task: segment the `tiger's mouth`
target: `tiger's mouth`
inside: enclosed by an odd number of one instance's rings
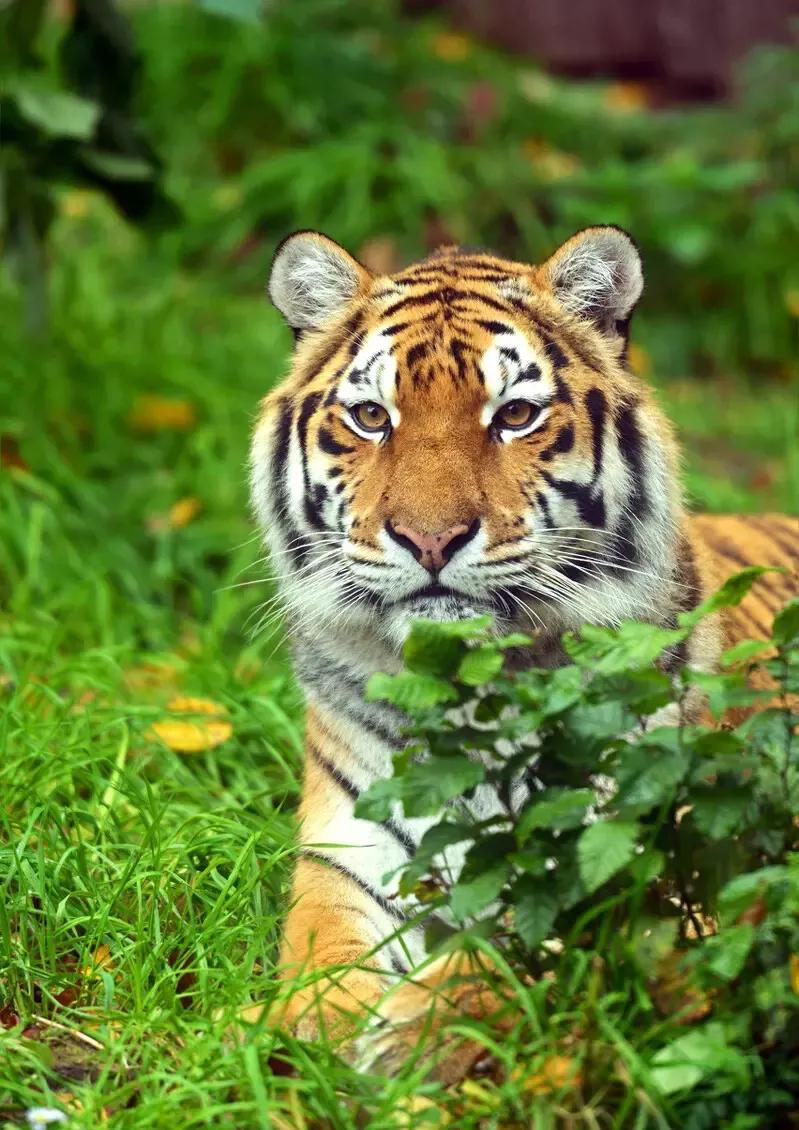
[[[404,598],[404,602],[412,602],[418,599],[437,598],[448,598],[458,600],[464,600],[464,594],[454,589],[436,582],[433,582],[416,590]]]

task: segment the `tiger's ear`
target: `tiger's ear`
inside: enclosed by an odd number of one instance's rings
[[[621,337],[626,340],[627,324],[642,293],[643,279],[641,258],[633,239],[621,229],[613,226],[596,226],[580,231],[563,244],[541,268],[544,283],[564,307],[572,313],[593,321],[603,333],[612,338]]]
[[[272,301],[295,333],[318,328],[346,307],[359,291],[367,287],[372,277],[368,271],[332,239],[314,231],[301,231],[288,236],[278,247],[273,260],[268,285],[268,292]]]

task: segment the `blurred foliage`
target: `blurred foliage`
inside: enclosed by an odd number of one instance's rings
[[[144,6],[136,22],[146,63],[144,106],[149,125],[171,161],[172,183],[190,218],[177,240],[186,260],[232,258],[246,276],[263,272],[263,256],[251,254],[296,227],[320,227],[355,251],[377,237],[392,241],[402,261],[447,238],[487,245],[520,259],[538,260],[578,227],[598,222],[616,223],[631,231],[644,249],[648,282],[645,306],[659,370],[766,368],[783,373],[796,354],[799,301],[799,196],[799,51],[766,49],[749,59],[737,105],[702,108],[655,108],[655,93],[639,83],[575,84],[547,77],[529,63],[515,62],[435,23],[408,19],[393,0],[378,5],[359,0],[272,0],[260,24],[221,19],[187,5]]]
[[[145,222],[174,218],[174,211],[160,189],[159,163],[132,113],[131,105],[138,80],[140,62],[130,28],[109,0],[78,0],[68,19],[48,19],[49,7],[45,0],[12,0],[0,8],[0,51],[5,79],[0,98],[3,149],[0,158],[0,235],[18,262],[28,299],[27,320],[32,331],[44,330],[47,320],[44,243],[56,210],[55,190],[62,185],[85,185],[104,191],[130,221]]]

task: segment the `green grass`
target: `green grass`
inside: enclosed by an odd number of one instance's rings
[[[95,1126],[103,1107],[118,1127],[248,1126],[288,1126],[397,1126],[396,1105],[420,1091],[418,1066],[390,1084],[352,1072],[324,1049],[291,1044],[285,1054],[298,1070],[294,1079],[275,1073],[270,1058],[283,1039],[266,1028],[245,1048],[223,1046],[223,1032],[236,1007],[274,995],[273,961],[292,857],[292,813],[299,790],[302,709],[278,634],[252,635],[258,609],[270,590],[246,499],[246,446],[258,399],[285,371],[289,338],[257,290],[237,293],[226,275],[187,274],[93,201],[84,217],[62,216],[53,245],[53,325],[48,342],[30,343],[19,328],[19,299],[7,280],[0,295],[4,344],[0,375],[0,430],[7,453],[15,442],[24,465],[0,471],[0,757],[0,1006],[30,1025],[36,1015],[98,1039],[101,1049],[85,1048],[71,1035],[41,1025],[31,1038],[0,1031],[0,1123],[28,1105],[72,1105],[75,1126]],[[787,507],[797,494],[795,393],[786,385],[730,381],[682,382],[662,389],[686,439],[687,478],[692,495],[704,506],[754,509]],[[175,694],[208,697],[228,710],[233,737],[207,754],[175,754],[147,734]],[[197,422],[187,429],[139,433],[130,422],[136,398],[151,393],[191,402]],[[518,1080],[509,1079],[489,1100],[473,1092],[457,1125],[496,1125],[501,1113],[530,1109]],[[533,1065],[554,1052],[575,1020],[565,1011],[561,1022],[532,1039],[528,1028],[501,1048],[505,1064]],[[630,1056],[623,1026],[637,1023],[635,1012],[610,1000],[602,1015],[620,1057]],[[172,504],[191,496],[203,510],[183,529],[158,529]],[[107,946],[113,967],[82,976],[100,946]],[[541,1101],[536,1127],[552,1126],[551,1103]],[[635,1102],[624,1125],[649,1125]],[[51,1070],[73,1063],[72,1079]]]

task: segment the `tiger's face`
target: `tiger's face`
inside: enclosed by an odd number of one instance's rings
[[[626,325],[641,289],[640,259],[631,239],[615,228],[592,228],[574,237],[541,268],[531,267],[487,255],[449,249],[393,277],[374,277],[329,239],[301,232],[281,244],[273,265],[269,293],[299,338],[289,379],[266,399],[253,446],[253,497],[279,570],[281,592],[294,628],[307,636],[334,632],[376,635],[396,650],[416,617],[451,620],[488,612],[504,627],[514,624],[555,634],[589,620],[608,622],[634,613],[650,578],[669,568],[666,551],[678,503],[671,435],[649,396],[624,367]]]

